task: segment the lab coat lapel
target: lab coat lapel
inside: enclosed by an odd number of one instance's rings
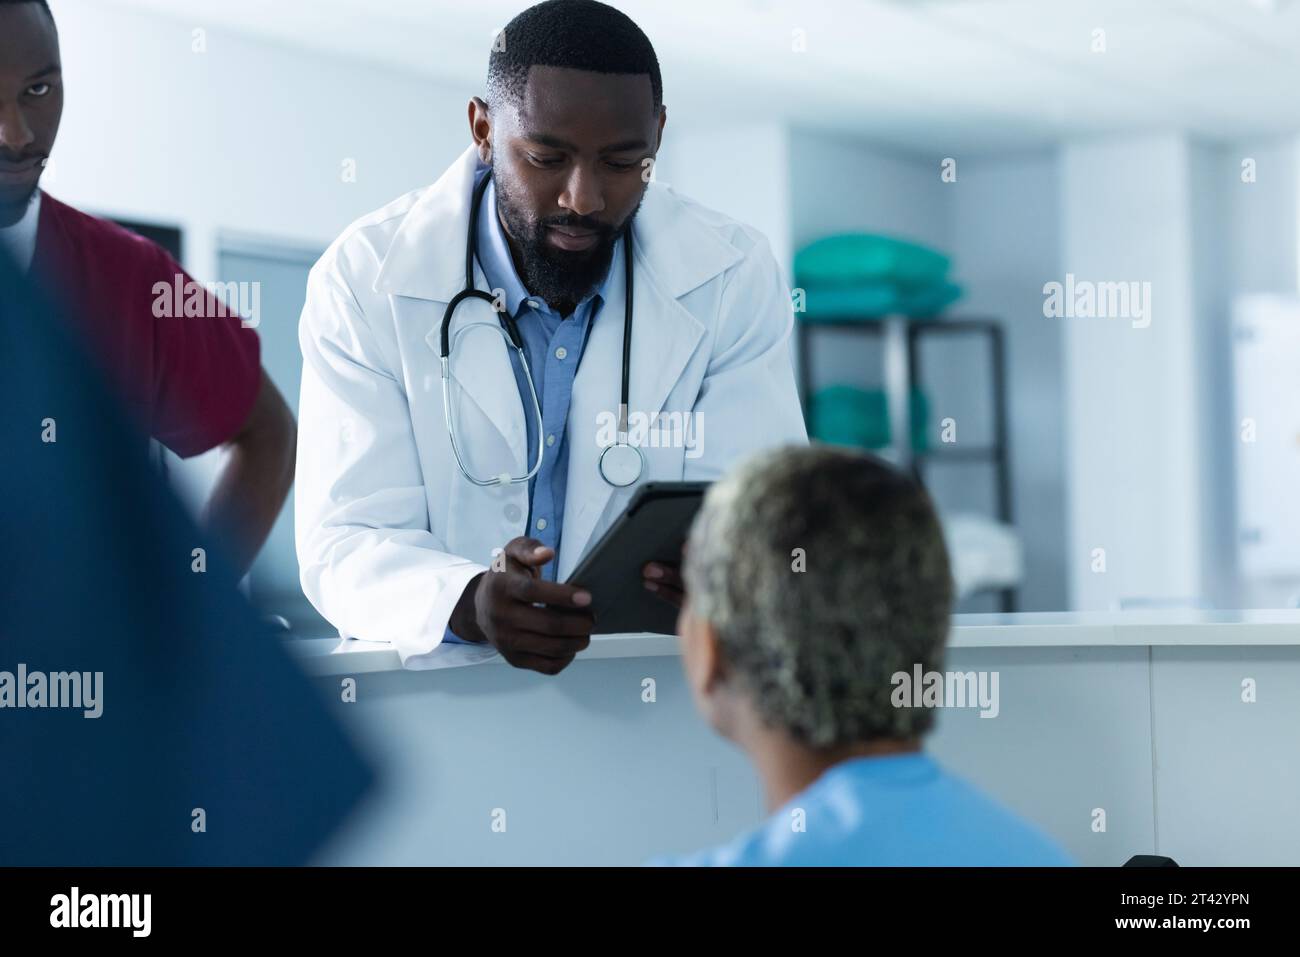
[[[716,237],[670,193],[652,186],[633,225],[634,273],[634,305],[629,392],[629,415],[653,416],[660,412],[704,336],[704,327],[678,299],[741,259],[737,250]],[[599,474],[599,457],[609,438],[600,425],[617,414],[620,396],[626,283],[620,254],[608,301],[603,306],[591,331],[575,382],[567,434],[571,442],[565,516],[557,576],[562,582],[576,566],[616,491],[620,492],[619,508],[636,488],[617,490]]]
[[[463,424],[466,419],[463,403],[471,402],[479,408],[508,445],[510,458],[509,474],[522,476],[527,470],[527,437],[525,411],[510,358],[513,348],[501,333],[499,321],[492,305],[476,297],[470,297],[459,303],[450,328],[450,366],[453,408],[461,454],[472,473],[484,479],[501,469],[487,470],[483,464],[484,441]],[[436,354],[440,349],[439,325],[425,338],[429,348]],[[476,288],[485,289],[485,277],[476,267]],[[527,415],[535,415],[530,396],[527,408]],[[440,325],[444,306],[439,305],[438,320]],[[495,463],[499,458],[486,460]]]
[[[472,144],[413,205],[392,241],[376,279],[375,291],[391,295],[426,300],[434,304],[433,321],[424,341],[437,357],[440,350],[441,320],[448,302],[465,287],[464,269],[471,197],[478,160],[476,149]],[[471,296],[458,305],[450,327],[451,372],[461,392],[453,394],[453,402],[471,401],[482,411],[509,447],[513,475],[526,472],[527,436],[523,405],[515,380],[507,340],[496,331],[501,326],[491,304]],[[488,292],[486,278],[475,261],[475,288]],[[475,440],[464,439],[460,450],[470,464],[477,461],[469,448]]]

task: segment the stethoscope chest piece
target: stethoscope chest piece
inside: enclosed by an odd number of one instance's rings
[[[640,478],[644,468],[644,458],[639,448],[621,442],[604,448],[599,460],[599,469],[603,478],[611,485],[617,487],[626,487],[632,485]]]

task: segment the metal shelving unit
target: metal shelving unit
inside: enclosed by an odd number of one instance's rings
[[[891,446],[880,453],[899,467],[909,470],[924,485],[928,468],[953,463],[987,463],[995,469],[995,509],[998,520],[1008,525],[1013,525],[1007,414],[1005,340],[1000,322],[990,318],[953,319],[910,319],[899,315],[882,318],[835,322],[799,321],[798,326],[799,364],[801,397],[806,422],[809,416],[812,376],[811,341],[813,330],[884,337],[884,383],[890,422]],[[947,449],[941,447],[913,450],[911,441],[910,398],[912,386],[923,378],[919,344],[931,335],[974,335],[987,337],[992,359],[991,377],[994,441],[990,447]],[[1015,587],[997,590],[1003,612],[1016,611],[1018,601]]]

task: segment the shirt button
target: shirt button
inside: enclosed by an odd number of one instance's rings
[[[547,437],[546,442],[547,446],[553,446],[555,442],[555,435],[550,433]]]
[[[530,299],[526,301],[528,306],[535,309],[538,308],[538,301]]]
[[[547,526],[547,521],[543,518],[539,518],[536,523],[536,527],[538,531],[544,530]]]
[[[507,520],[511,522],[517,522],[521,516],[521,511],[520,507],[512,503],[511,505],[507,506],[504,513]]]
[[[555,357],[560,360],[566,359],[567,354],[567,349],[562,346],[555,349]]]

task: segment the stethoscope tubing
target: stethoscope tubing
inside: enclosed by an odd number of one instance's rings
[[[514,318],[505,310],[497,309],[496,300],[491,294],[474,288],[474,263],[479,212],[482,199],[491,177],[490,169],[483,176],[472,195],[466,249],[466,287],[454,296],[444,312],[439,336],[444,416],[453,453],[462,474],[472,483],[481,487],[528,482],[538,473],[543,461],[543,419],[540,402],[526,357],[523,341]],[[468,298],[479,298],[489,303],[497,314],[500,330],[514,349],[523,368],[533,402],[537,425],[538,451],[535,463],[526,475],[515,479],[507,473],[485,480],[472,475],[464,464],[454,428],[450,399],[450,327],[456,308]],[[618,416],[618,439],[612,448],[627,444],[634,278],[631,228],[624,233],[625,299],[620,401]],[[632,484],[612,481],[604,469],[602,456],[602,477],[612,485]]]

